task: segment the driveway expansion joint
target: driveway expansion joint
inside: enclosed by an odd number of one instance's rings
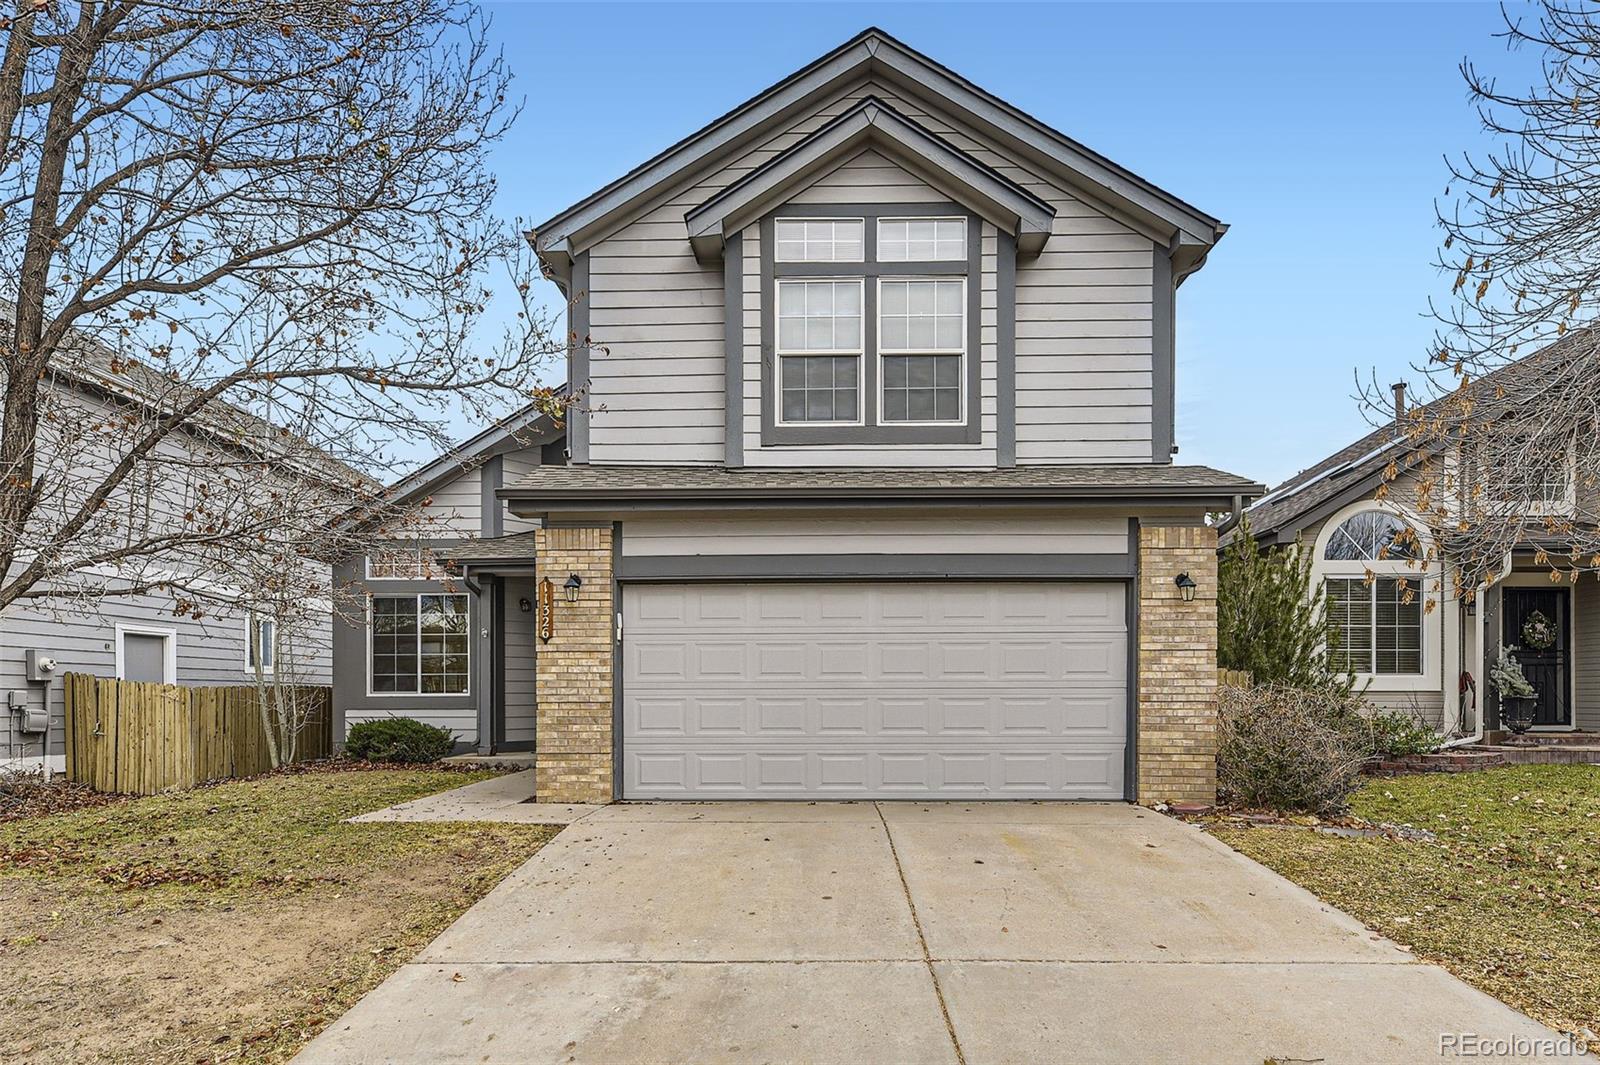
[[[904,870],[899,858],[891,831],[880,804],[875,802],[873,806],[883,826],[893,860],[911,916],[921,950],[923,961],[933,986],[941,1014],[957,1060],[958,1065],[966,1065],[966,1059],[954,1026],[942,986],[935,968]]]

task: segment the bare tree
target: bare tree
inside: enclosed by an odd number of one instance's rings
[[[1507,48],[1537,51],[1540,72],[1529,87],[1505,85],[1469,60],[1460,70],[1493,149],[1449,161],[1450,183],[1436,210],[1443,233],[1437,264],[1451,288],[1429,306],[1439,324],[1432,351],[1416,365],[1428,401],[1397,411],[1385,388],[1364,388],[1368,409],[1401,420],[1403,442],[1387,464],[1385,492],[1408,503],[1429,525],[1463,595],[1496,578],[1514,550],[1531,550],[1557,581],[1600,568],[1600,532],[1595,503],[1600,457],[1600,333],[1592,328],[1600,303],[1600,6],[1588,0],[1545,0],[1503,13]]]
[[[8,302],[0,328],[0,610],[21,599],[171,593],[179,611],[288,593],[270,582],[242,585],[241,557],[274,559],[276,579],[307,600],[319,598],[304,564],[328,553],[327,521],[372,489],[362,474],[389,470],[406,449],[443,447],[452,416],[487,421],[516,405],[559,402],[539,384],[542,370],[566,342],[530,301],[533,262],[515,227],[494,222],[485,152],[514,117],[504,63],[485,46],[485,23],[472,6],[448,0],[15,0],[0,61],[0,294]]]

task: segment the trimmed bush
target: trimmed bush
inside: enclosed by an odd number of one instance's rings
[[[454,733],[447,729],[427,724],[410,718],[395,717],[361,722],[351,726],[346,740],[345,751],[350,757],[374,762],[432,763],[450,754],[454,747]]]
[[[1227,687],[1219,688],[1219,727],[1218,784],[1228,801],[1265,809],[1326,814],[1342,812],[1359,782],[1360,770],[1373,749],[1372,731],[1358,696],[1324,687],[1313,691],[1279,684],[1247,688]]]

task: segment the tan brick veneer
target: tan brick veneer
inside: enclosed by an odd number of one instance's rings
[[[536,533],[536,557],[539,579],[548,577],[555,586],[554,634],[549,642],[537,648],[537,712],[535,797],[538,802],[611,802],[613,795],[612,760],[613,682],[613,551],[612,528],[545,528]],[[566,603],[562,587],[571,572],[584,580],[577,604]]]
[[[1139,537],[1138,758],[1138,802],[1214,802],[1216,798],[1216,747],[1217,535],[1212,527],[1141,526]],[[1198,585],[1194,601],[1183,603],[1174,578],[1186,571]]]

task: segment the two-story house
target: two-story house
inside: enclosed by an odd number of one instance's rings
[[[755,798],[1076,798],[1210,801],[1214,798],[1215,538],[1206,513],[1235,510],[1262,487],[1224,471],[1174,464],[1174,302],[1179,285],[1203,265],[1226,226],[875,29],[867,30],[554,217],[529,234],[546,271],[570,301],[572,408],[560,456],[500,469],[478,512],[534,526],[441,549],[472,593],[463,597],[487,699],[515,656],[533,655],[538,800]],[[424,658],[429,637],[420,622],[406,636]],[[380,678],[376,649],[363,666],[369,686]]]

